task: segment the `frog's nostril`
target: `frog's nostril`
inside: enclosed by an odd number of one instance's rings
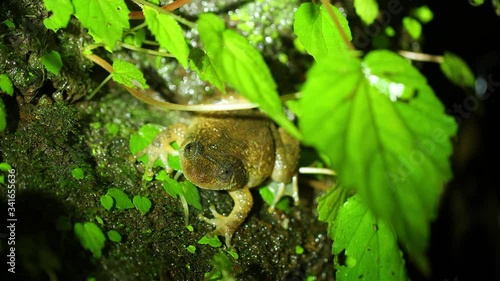
[[[190,158],[195,157],[201,154],[202,154],[203,147],[202,147],[201,143],[194,141],[195,142],[191,142],[185,145],[183,151],[183,156],[187,158]]]

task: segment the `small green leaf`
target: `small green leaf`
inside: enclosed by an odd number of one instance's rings
[[[168,13],[160,13],[156,10],[144,5],[143,9],[145,20],[148,25],[148,28],[155,37],[160,46],[170,52],[180,63],[183,67],[188,68],[188,61],[189,49],[180,26],[176,20]]]
[[[175,198],[178,195],[183,195],[183,193],[184,193],[182,184],[175,180],[167,176],[168,177],[162,178],[163,186],[166,192],[171,196]]]
[[[169,154],[167,157],[167,161],[169,166],[173,169],[177,171],[182,171],[182,168],[180,164],[180,160],[179,155],[175,155]]]
[[[134,134],[132,135],[131,140],[130,151],[134,154],[147,147],[154,139],[163,128],[164,127],[159,125],[153,124],[145,124]]]
[[[432,20],[434,16],[432,11],[427,5],[423,5],[423,6],[416,8],[412,9],[411,14],[422,23],[425,24],[431,21],[433,21]]]
[[[116,208],[121,210],[126,209],[134,208],[134,205],[128,196],[125,192],[117,188],[109,188],[107,194],[108,195],[112,197],[115,201],[115,204]]]
[[[369,25],[373,23],[377,17],[379,12],[379,8],[378,3],[376,0],[354,0],[354,6],[356,14],[361,18],[365,25]]]
[[[268,205],[272,205],[274,201],[275,196],[270,186],[266,186],[266,187],[259,188],[259,193],[263,199]],[[285,213],[289,213],[290,211],[290,205],[289,198],[287,197],[282,197],[275,206],[275,208],[284,211]]]
[[[191,232],[195,231],[194,230],[193,226],[191,225],[187,225],[186,228],[187,229]]]
[[[11,96],[13,95],[14,91],[13,85],[9,77],[5,74],[1,74],[0,77],[0,90],[5,93]]]
[[[334,259],[337,279],[348,281],[357,281],[361,275],[364,280],[388,280],[405,281],[409,280],[406,274],[405,263],[401,250],[399,248],[396,236],[389,224],[382,220],[376,218],[361,201],[358,195],[352,197],[340,208],[337,219],[334,223],[332,238],[335,241],[332,248]],[[345,256],[345,261],[341,261],[340,254],[343,252]]]
[[[304,253],[304,248],[300,245],[296,245],[295,249],[295,253],[298,255],[300,255]]]
[[[484,4],[484,0],[470,0],[468,1],[472,6],[476,7]]]
[[[63,65],[60,54],[56,51],[52,51],[48,53],[47,53],[42,56],[42,63],[48,71],[56,75],[58,75],[60,70],[61,69]]]
[[[6,129],[7,125],[7,114],[5,108],[5,106],[2,99],[0,99],[0,132],[2,132]]]
[[[106,123],[105,126],[108,132],[111,136],[117,136],[118,133],[120,128],[118,124],[114,123]]]
[[[80,168],[74,168],[71,172],[71,173],[73,177],[74,178],[79,180],[84,179],[84,173],[82,169]]]
[[[186,180],[182,182],[183,194],[188,204],[194,207],[199,210],[202,210],[202,207],[200,199],[198,187],[197,189],[196,186],[190,182]]]
[[[239,257],[238,253],[236,251],[229,249],[226,250],[226,251],[233,259],[237,260]]]
[[[195,254],[196,250],[196,247],[192,245],[187,246],[186,248],[188,251],[189,252],[193,254]]]
[[[10,29],[14,29],[16,27],[14,23],[15,22],[11,22],[13,21],[7,19],[8,20],[4,20],[2,23],[8,27]]]
[[[295,13],[294,18],[295,18],[293,28],[300,41],[310,55],[311,54],[316,60],[320,60],[329,54],[347,51],[348,47],[344,41],[341,34],[333,22],[327,11],[323,5],[318,5],[311,3],[302,3]],[[342,27],[349,40],[352,40],[351,32],[346,18],[336,7],[331,6]]]
[[[98,223],[102,225],[104,225],[104,221],[103,220],[100,216],[96,215],[95,218]]]
[[[445,52],[443,56],[443,60],[440,66],[441,70],[448,79],[453,83],[461,87],[468,88],[475,88],[475,78],[473,73],[465,61],[455,54],[450,52]]]
[[[403,20],[403,25],[408,33],[412,39],[416,40],[420,38],[422,31],[422,27],[420,23],[415,19],[411,17],[404,17]]]
[[[65,28],[69,22],[70,18],[73,13],[73,6],[70,0],[43,0],[44,4],[47,11],[53,13],[47,18],[43,22],[46,28],[53,30],[55,33],[61,28]]]
[[[122,238],[119,232],[115,230],[111,230],[107,232],[107,237],[108,235],[109,240],[116,243],[121,242]]]
[[[93,256],[96,258],[100,258],[102,255],[102,250],[105,244],[106,238],[101,229],[95,223],[89,222],[83,223],[75,223],[74,227],[74,231],[82,246],[92,252]]]
[[[107,194],[100,196],[100,202],[103,207],[108,211],[113,207],[114,201],[113,197]]]
[[[387,26],[384,30],[385,34],[389,37],[394,37],[396,34],[396,32],[392,26]]]
[[[205,235],[198,241],[198,244],[202,244],[203,245],[207,244],[211,246],[212,247],[216,248],[222,246],[222,244],[218,237],[218,236],[209,237]]]
[[[151,201],[146,197],[143,197],[139,195],[135,195],[133,199],[133,203],[137,209],[141,212],[142,215],[145,215],[150,209],[152,205]]]
[[[150,145],[154,139],[160,132],[164,127],[159,125],[153,124],[145,124],[136,132],[131,135],[129,142],[129,148],[132,154],[134,155],[141,151]],[[148,163],[148,155],[146,154],[136,159],[139,161],[144,163]]]
[[[114,81],[123,85],[130,88],[147,89],[149,88],[144,77],[142,72],[131,63],[125,61],[119,60],[113,60],[113,68],[112,77]]]
[[[89,34],[91,34],[96,42],[102,41],[110,52],[113,49],[117,41],[122,39],[123,29],[129,29],[130,27],[128,14],[130,12],[124,0],[108,0],[104,1],[100,0],[72,0],[75,11],[75,15],[84,27],[89,29]]]
[[[0,165],[0,171],[10,171],[12,169],[11,165],[5,162],[1,162]]]
[[[101,128],[101,126],[102,126],[100,122],[93,122],[89,124],[91,128],[96,130]]]
[[[233,275],[232,267],[232,263],[230,259],[223,253],[219,252],[214,255],[210,263],[214,268],[209,272],[205,274],[205,280],[217,280],[232,281],[236,281],[236,279]]]

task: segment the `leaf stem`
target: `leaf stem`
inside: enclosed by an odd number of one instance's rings
[[[145,23],[142,23],[129,30],[128,33],[134,33],[134,32],[147,26],[147,23],[143,22]]]
[[[142,48],[132,45],[125,43],[120,43],[120,47],[121,46],[127,49],[152,55],[166,57],[174,57],[172,54],[164,52],[161,52],[153,50]]]
[[[92,99],[97,92],[112,78],[112,74],[109,74],[92,92],[86,99],[88,100]]]
[[[439,63],[439,64],[443,62],[443,57],[441,56],[414,52],[402,50],[399,50],[398,53],[399,54],[404,57],[411,60],[418,61],[428,62]]]
[[[354,50],[354,48],[352,44],[349,40],[336,15],[334,12],[330,3],[329,0],[321,0],[321,1],[323,5],[327,10],[335,25],[341,35],[343,40],[348,48],[352,50]]]

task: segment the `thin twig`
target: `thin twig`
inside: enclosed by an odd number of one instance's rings
[[[148,104],[169,110],[192,111],[218,111],[235,110],[239,110],[257,108],[258,104],[246,102],[245,103],[225,104],[211,104],[189,105],[175,104],[167,102],[154,99],[146,95],[139,90],[122,85],[128,92],[138,99]],[[100,57],[94,54],[90,54],[86,57],[103,68],[111,74],[114,71],[112,66],[106,61]]]
[[[418,61],[428,62],[439,63],[439,64],[443,62],[443,57],[441,56],[414,52],[402,50],[399,50],[398,53],[399,54],[404,57],[411,60]]]
[[[137,47],[136,46],[125,43],[120,43],[120,47],[121,46],[127,49],[152,55],[166,57],[174,57],[172,54],[164,52],[161,52],[153,50]]]

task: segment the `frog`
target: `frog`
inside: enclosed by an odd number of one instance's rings
[[[210,190],[227,191],[234,202],[231,212],[226,216],[218,212],[213,205],[209,207],[214,218],[208,218],[200,214],[200,218],[216,228],[209,235],[224,236],[227,247],[231,247],[231,241],[234,234],[249,215],[253,205],[253,198],[250,189],[261,186],[266,182],[276,183],[278,187],[274,200],[269,209],[270,212],[274,210],[276,203],[285,195],[283,191],[291,185],[293,190],[291,194],[296,205],[298,205],[297,177],[300,148],[299,141],[286,132],[283,128],[279,127],[261,111],[255,109],[245,110],[202,112],[193,112],[190,124],[180,123],[167,127],[157,135],[150,146],[137,155],[148,154],[148,167],[152,167],[154,162],[159,159],[165,167],[168,174],[174,170],[168,164],[168,155],[178,155],[182,171],[185,178],[200,188]],[[174,148],[173,143],[181,144],[179,149]]]

